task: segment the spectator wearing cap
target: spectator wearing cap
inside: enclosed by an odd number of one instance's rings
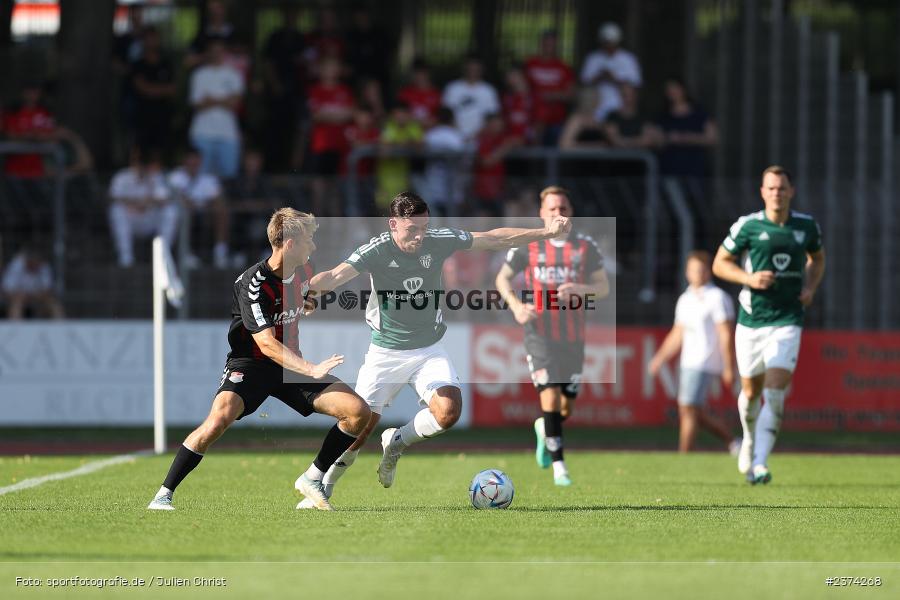
[[[450,108],[454,113],[457,127],[468,141],[475,141],[484,123],[487,115],[500,113],[501,108],[497,90],[483,79],[483,66],[481,60],[475,55],[469,55],[465,61],[463,78],[455,80],[445,87],[442,98],[442,104]]]
[[[158,235],[162,237],[170,248],[174,242],[178,220],[178,207],[172,198],[161,169],[157,151],[146,151],[136,148],[132,150],[131,165],[115,174],[110,184],[109,195],[112,202],[109,211],[110,224],[117,250],[119,266],[127,268],[134,264],[134,239],[136,235],[147,237]]]
[[[409,106],[414,118],[424,127],[429,127],[435,123],[441,102],[441,91],[433,85],[428,64],[422,58],[417,58],[413,61],[411,81],[398,92],[398,99],[404,102]]]
[[[212,173],[223,179],[234,177],[239,170],[241,135],[237,114],[244,91],[243,81],[240,73],[226,63],[226,48],[223,40],[214,38],[207,43],[208,54],[206,64],[193,72],[190,82],[190,100],[195,112],[190,127],[190,142],[201,152],[204,172]]]
[[[7,303],[7,317],[11,320],[21,320],[29,313],[38,318],[63,318],[63,309],[54,292],[52,269],[40,251],[35,246],[28,246],[14,256],[2,275],[2,291]]]
[[[213,260],[215,267],[221,269],[228,266],[228,213],[222,194],[222,189],[219,179],[212,174],[201,172],[202,158],[197,148],[190,148],[184,155],[183,164],[168,175],[168,184],[177,199],[181,201],[192,218],[203,222],[208,220],[214,237]],[[198,264],[200,260],[191,260],[193,264]]]
[[[599,122],[604,122],[610,113],[621,108],[623,103],[620,86],[625,83],[638,88],[642,85],[641,67],[635,55],[621,47],[622,35],[621,29],[617,24],[609,22],[602,25],[598,32],[599,48],[588,55],[581,71],[581,80],[584,85],[596,86],[598,93],[598,104],[594,118]]]
[[[558,33],[554,30],[547,30],[541,34],[539,54],[526,59],[524,70],[533,95],[533,123],[538,142],[546,146],[556,146],[567,116],[569,105],[575,98],[575,75],[570,65],[559,57],[558,44]]]

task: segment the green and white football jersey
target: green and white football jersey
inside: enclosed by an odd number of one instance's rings
[[[451,228],[427,229],[421,249],[414,254],[404,252],[397,247],[389,232],[382,233],[354,251],[345,261],[360,272],[368,272],[370,276],[371,292],[366,308],[366,319],[372,330],[372,343],[383,348],[406,350],[427,347],[440,340],[446,329],[439,306],[443,300],[442,271],[444,261],[456,251],[471,248],[473,241],[472,233]]]
[[[738,323],[752,328],[786,325],[802,325],[804,309],[799,299],[803,284],[807,254],[818,251],[822,246],[820,227],[811,216],[792,211],[784,225],[778,225],[767,218],[763,210],[739,218],[732,226],[722,245],[730,254],[741,256],[742,267],[749,273],[769,270],[775,273],[775,283],[766,290],[749,289],[746,285],[739,294],[739,309]]]

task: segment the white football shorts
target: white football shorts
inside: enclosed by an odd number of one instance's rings
[[[388,407],[404,385],[410,384],[418,395],[420,405],[425,406],[429,404],[435,390],[445,386],[460,387],[459,377],[441,341],[427,347],[408,350],[389,349],[371,344],[366,354],[364,363],[358,374],[355,390],[367,403],[373,412],[380,414]]]
[[[796,367],[800,346],[802,327],[795,325],[775,326],[752,328],[740,324],[736,326],[735,339],[736,359],[740,376],[744,378],[750,378],[764,373],[767,369],[778,368],[793,372]]]

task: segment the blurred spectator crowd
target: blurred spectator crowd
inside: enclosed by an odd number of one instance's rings
[[[130,11],[131,30],[115,39],[113,63],[121,83],[118,101],[122,138],[113,142],[129,162],[114,174],[108,187],[108,224],[118,266],[129,267],[136,262],[135,242],[157,234],[173,245],[186,218],[192,234],[191,264],[230,268],[247,260],[246,245],[264,246],[254,231],[272,209],[286,201],[321,216],[380,216],[398,190],[414,188],[442,215],[493,216],[521,213],[521,193],[508,185],[510,153],[521,147],[642,149],[657,153],[661,174],[682,177],[697,214],[701,213],[709,149],[717,143],[716,123],[677,78],[666,81],[662,111],[653,118],[641,111],[642,72],[639,58],[625,48],[620,26],[606,22],[598,31],[597,46],[577,69],[562,59],[557,32],[547,29],[535,42],[535,53],[504,71],[501,82],[487,81],[483,61],[474,53],[463,58],[457,78],[440,85],[426,61],[417,58],[402,81],[393,81],[394,43],[363,8],[352,11],[345,29],[333,8],[319,9],[313,29],[301,32],[297,7],[285,7],[280,26],[267,37],[257,57],[239,37],[223,0],[207,0],[205,24],[181,60],[175,61],[156,26],[143,24],[140,7]],[[8,141],[54,141],[63,146],[67,173],[91,171],[92,156],[77,135],[58,124],[37,81],[24,85],[17,101],[2,110],[2,137]],[[8,153],[3,160],[4,197],[0,214],[25,211],[34,197],[47,197],[45,178],[51,174],[41,155]],[[42,271],[31,269],[40,254],[30,245],[5,266],[4,292],[9,313],[21,314],[21,301],[6,289],[6,278],[30,276],[36,284],[47,279]],[[270,185],[271,175],[300,174],[309,182],[303,197],[279,198]],[[359,183],[351,199],[344,184],[352,167]],[[189,122],[177,128],[175,115],[189,113]],[[52,302],[41,311],[58,315],[61,311]]]

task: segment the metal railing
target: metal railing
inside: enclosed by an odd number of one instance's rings
[[[585,148],[566,149],[543,147],[521,147],[510,150],[506,156],[509,159],[517,159],[541,161],[544,165],[542,178],[546,186],[560,183],[561,163],[572,161],[623,162],[642,163],[646,171],[644,176],[646,199],[642,210],[644,224],[642,239],[644,251],[642,262],[640,299],[644,302],[652,302],[656,296],[657,233],[660,206],[659,201],[660,178],[657,157],[649,151],[632,149]],[[378,157],[409,158],[439,160],[457,160],[468,164],[474,159],[471,151],[458,152],[432,151],[421,149],[381,148],[375,145],[356,147],[347,157],[347,178],[348,201],[351,205],[360,206],[357,166],[360,160]]]

